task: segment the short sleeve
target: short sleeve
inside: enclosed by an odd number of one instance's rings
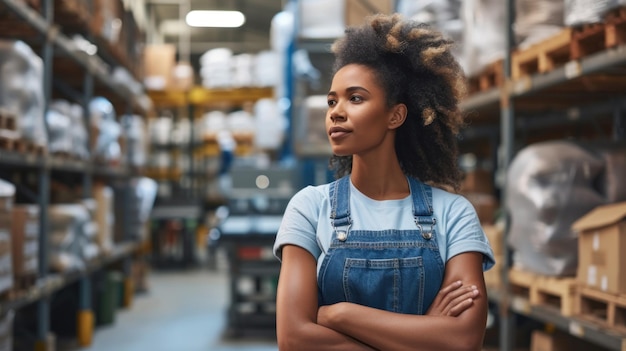
[[[282,259],[282,248],[289,244],[298,246],[303,248],[309,252],[317,259],[321,254],[321,250],[317,242],[316,234],[321,202],[324,201],[323,197],[315,187],[308,186],[294,195],[289,202],[284,213],[281,223],[273,248],[274,255],[280,260]]]
[[[448,259],[465,252],[479,252],[483,254],[483,270],[485,271],[491,268],[495,264],[494,253],[483,230],[475,210],[469,201],[462,196],[458,196],[451,205],[450,210],[446,219],[447,235],[447,253]]]

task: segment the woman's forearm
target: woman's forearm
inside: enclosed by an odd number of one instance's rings
[[[314,323],[307,322],[296,326],[292,326],[288,328],[278,328],[278,343],[280,351],[317,351],[321,350],[364,351],[371,351],[375,349],[353,338],[334,330]]]
[[[484,331],[484,325],[472,326],[472,321],[466,316],[452,317],[424,316],[401,314],[384,311],[349,303],[341,303],[323,308],[328,309],[317,322],[341,333],[352,337],[380,350],[470,350],[474,351],[481,349]]]

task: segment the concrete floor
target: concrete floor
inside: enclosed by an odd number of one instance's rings
[[[228,304],[228,277],[226,268],[218,267],[215,271],[204,268],[187,271],[176,271],[166,272],[152,271],[149,276],[149,292],[136,295],[131,308],[117,311],[115,323],[109,327],[97,327],[92,346],[85,348],[78,348],[73,345],[59,345],[59,351],[201,351],[277,351],[277,346],[274,340],[252,340],[230,341],[222,337],[226,324],[226,311]]]

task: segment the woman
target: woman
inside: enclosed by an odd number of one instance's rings
[[[334,43],[335,71],[328,97],[326,125],[333,154],[331,164],[340,179],[332,183],[303,189],[292,198],[285,212],[274,247],[275,253],[282,261],[277,294],[277,336],[280,350],[480,350],[486,325],[487,303],[483,272],[494,264],[493,254],[473,208],[465,198],[445,190],[458,190],[462,172],[458,169],[455,136],[464,121],[457,105],[462,96],[464,84],[461,68],[449,52],[452,43],[428,27],[394,16],[379,15],[371,18],[365,26],[347,29],[345,37]]]

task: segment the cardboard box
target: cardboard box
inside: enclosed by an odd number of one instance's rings
[[[498,201],[495,196],[489,194],[481,193],[466,193],[462,195],[472,204],[476,211],[478,217],[480,221],[483,225],[493,223],[496,212],[498,209],[499,205]]]
[[[503,240],[504,230],[501,225],[495,225],[486,223],[482,225],[483,231],[484,231],[492,249],[495,255],[500,255],[504,254],[505,250],[505,244]]]
[[[538,331],[533,331],[531,338],[531,351],[571,351],[571,344],[570,340],[559,334],[549,334],[545,332],[536,330]]]
[[[502,287],[502,273],[503,263],[505,256],[496,254],[494,258],[496,263],[492,268],[484,273],[484,280],[487,287],[490,288],[497,289]]]
[[[363,24],[366,17],[369,16],[380,13],[385,14],[390,14],[395,12],[395,0],[380,0],[374,1],[352,0],[345,0],[346,25],[350,26]]]
[[[12,252],[13,272],[15,277],[19,277],[24,275],[37,273],[39,224],[39,209],[37,205],[16,205],[13,210],[12,215],[11,231],[12,239]]]
[[[143,57],[144,79],[144,83],[149,90],[162,90],[166,89],[170,86],[173,72],[176,64],[176,46],[172,44],[151,44],[145,46]]]
[[[97,226],[97,231],[96,242],[102,253],[106,254],[110,253],[113,248],[113,231],[115,219],[113,210],[114,200],[114,193],[112,188],[97,183],[93,188],[93,197],[96,201],[96,209],[95,216],[93,219]]]
[[[461,193],[477,193],[494,194],[494,187],[493,174],[491,171],[480,169],[475,170],[466,172],[463,180],[461,184]]]
[[[618,294],[626,294],[626,279],[622,279],[626,273],[626,256],[622,254],[626,251],[626,202],[611,204],[596,208],[573,223],[572,229],[579,234],[578,246],[579,259],[577,276],[581,284],[607,292]]]

